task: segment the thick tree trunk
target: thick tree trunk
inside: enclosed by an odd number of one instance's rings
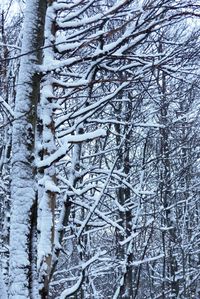
[[[55,166],[52,165],[45,169],[40,168],[38,172],[42,182],[40,187],[38,207],[38,230],[39,234],[38,239],[38,255],[37,266],[38,272],[39,292],[40,298],[48,298],[51,275],[53,265],[52,258],[55,235],[55,216],[56,194],[59,190],[56,186],[57,181],[56,176]],[[41,97],[38,112],[39,122],[41,125],[41,129],[39,133],[39,145],[41,142],[42,146],[40,150],[40,158],[43,159],[48,158],[56,150],[55,139],[55,127],[53,115],[54,113],[54,89],[51,80],[53,76],[51,73],[47,72],[42,78],[41,91]],[[53,61],[54,53],[53,48],[55,32],[55,12],[52,6],[52,0],[48,1],[48,7],[46,12],[45,27],[45,31],[44,35],[45,39],[43,64],[48,67],[49,61]]]
[[[40,78],[35,67],[42,62],[42,57],[40,48],[43,44],[43,38],[44,20],[46,8],[46,0],[28,0],[26,3],[26,8],[23,35],[22,54],[19,75],[15,108],[15,120],[13,125],[12,144],[12,163],[11,204],[10,249],[10,277],[9,298],[16,299],[36,298],[36,291],[32,292],[33,285],[36,286],[33,282],[33,254],[35,245],[32,239],[35,239],[36,203],[35,173],[34,160],[35,124],[36,126],[36,111],[40,88]]]
[[[0,268],[0,299],[7,299],[7,292],[6,288],[3,278],[3,276]]]

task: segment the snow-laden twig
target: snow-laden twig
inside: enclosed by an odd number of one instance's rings
[[[78,291],[84,279],[84,272],[86,268],[87,268],[93,263],[99,259],[99,257],[106,254],[106,251],[102,251],[101,253],[98,253],[94,255],[91,259],[81,265],[81,268],[82,272],[76,284],[69,288],[63,291],[60,296],[59,299],[63,299],[67,298],[67,297],[72,295]]]
[[[99,137],[105,137],[106,135],[106,131],[102,129],[99,129],[92,132],[78,135],[68,136],[65,139],[65,143],[56,151],[48,157],[41,161],[38,161],[37,164],[38,168],[47,167],[53,164],[52,163],[56,162],[63,157],[64,157],[68,149],[68,144],[74,143],[81,143],[83,142],[92,140]]]
[[[8,103],[0,96],[0,105],[2,105],[9,114],[13,117],[14,117],[14,112]]]

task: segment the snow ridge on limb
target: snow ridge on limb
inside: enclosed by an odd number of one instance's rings
[[[14,112],[8,103],[0,96],[0,106],[1,104],[6,111],[6,114],[8,111],[8,114],[12,117],[14,117]]]
[[[79,290],[82,284],[84,277],[84,272],[90,265],[96,261],[102,256],[106,254],[106,251],[105,251],[96,254],[86,262],[81,265],[81,270],[82,272],[79,279],[78,280],[75,285],[66,290],[64,290],[58,298],[60,299],[64,299],[69,297],[70,296],[71,296]]]
[[[102,129],[99,129],[93,132],[87,133],[86,133],[79,135],[73,135],[65,137],[64,142],[64,144],[57,150],[52,154],[43,160],[37,162],[37,167],[42,168],[42,167],[45,168],[49,166],[53,163],[58,161],[65,156],[68,150],[68,144],[73,144],[80,143],[93,140],[96,138],[103,137],[107,136],[106,135],[106,131]]]

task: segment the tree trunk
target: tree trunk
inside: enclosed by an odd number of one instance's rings
[[[11,195],[11,216],[10,239],[10,277],[9,298],[16,299],[36,298],[35,285],[34,288],[34,293],[32,293],[33,281],[32,264],[34,263],[33,259],[35,232],[36,212],[35,214],[36,204],[36,193],[34,157],[35,137],[36,113],[37,104],[40,90],[40,76],[37,71],[37,65],[42,63],[42,53],[41,48],[43,44],[44,19],[46,10],[46,0],[27,0],[26,7],[23,34],[22,53],[16,99],[15,110],[15,120],[13,124],[12,145],[12,172]]]

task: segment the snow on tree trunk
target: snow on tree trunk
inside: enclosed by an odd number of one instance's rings
[[[43,33],[44,19],[46,8],[46,0],[27,0],[23,32],[22,53],[21,61],[20,65],[19,76],[15,106],[15,120],[13,125],[12,142],[12,172],[11,195],[11,216],[10,239],[10,267],[9,269],[10,275],[9,298],[15,299],[36,298],[32,293],[33,284],[33,265],[35,258],[33,252],[33,239],[35,239],[36,203],[36,189],[35,178],[34,155],[34,147],[36,116],[36,111],[40,87],[40,76],[37,72],[37,65],[41,63],[42,57],[40,48],[43,44]]]
[[[7,299],[7,293],[5,284],[3,278],[1,270],[0,273],[0,299]]]
[[[37,265],[39,276],[39,293],[41,298],[48,298],[49,289],[49,285],[51,277],[52,261],[52,255],[54,242],[55,220],[56,193],[60,191],[56,186],[56,173],[54,164],[53,164],[45,169],[39,167],[40,181],[40,187],[38,207],[38,229],[39,233],[38,248],[38,258]],[[53,75],[51,73],[47,73],[42,77],[41,92],[41,98],[38,112],[38,116],[42,125],[42,131],[39,132],[42,146],[40,158],[44,159],[49,157],[56,150],[55,139],[55,128],[53,116],[54,106],[54,98],[52,80]],[[48,65],[54,58],[53,46],[54,36],[54,25],[55,13],[50,0],[49,2],[49,6],[46,13],[45,27],[45,31],[44,35],[45,39],[45,47],[43,64]]]

